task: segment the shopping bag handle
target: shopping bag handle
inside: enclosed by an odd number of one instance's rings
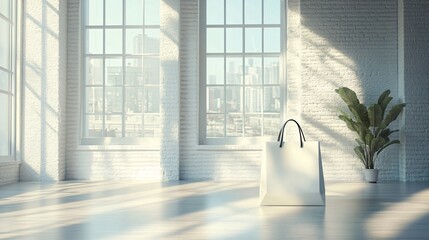
[[[306,141],[303,131],[301,127],[297,121],[293,119],[290,119],[286,121],[283,126],[280,130],[277,141],[280,142],[279,147],[281,148],[283,145],[283,141],[285,126],[286,128],[287,123],[291,121],[296,123],[297,126],[299,131],[300,139],[300,147],[303,148],[303,140]]]

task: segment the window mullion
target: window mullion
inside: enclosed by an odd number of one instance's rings
[[[245,82],[246,74],[245,69],[246,71],[245,64],[245,47],[246,49],[245,40],[245,34],[246,30],[245,23],[245,2],[246,1],[242,0],[242,21],[243,25],[242,32],[242,78],[242,126],[242,137],[245,137],[245,123],[246,123],[245,119],[245,115],[246,101],[245,103],[246,97],[246,91]]]
[[[227,97],[226,78],[227,74],[226,63],[226,48],[227,44],[226,39],[226,0],[224,0],[224,5],[223,3],[224,9],[224,23],[223,27],[224,33],[224,54],[223,56],[224,72],[223,80],[224,96],[223,95],[224,100],[224,137],[227,137],[227,123],[228,119],[227,114]]]
[[[102,121],[102,137],[106,137],[106,119],[105,121],[106,115],[106,76],[107,78],[106,69],[106,59],[105,55],[106,51],[106,0],[103,0],[103,73],[102,75],[103,79],[102,96],[103,94],[102,100],[103,98]]]
[[[261,122],[261,136],[264,136],[265,122],[264,120],[265,118],[264,114],[265,110],[265,79],[264,70],[265,66],[264,64],[265,54],[264,56],[265,50],[264,48],[265,44],[265,40],[264,36],[265,36],[264,16],[264,1],[266,0],[262,0],[262,9],[261,7],[262,14],[261,12],[262,20],[262,36],[261,34],[262,40],[262,47],[261,74],[261,81],[262,85],[261,94],[262,94],[261,99]]]
[[[126,132],[126,126],[125,122],[126,118],[125,114],[126,114],[125,108],[126,98],[127,100],[125,84],[126,78],[126,64],[125,60],[126,48],[126,33],[125,29],[126,21],[125,23],[126,9],[126,1],[123,1],[122,14],[122,125],[121,123],[122,129],[122,137],[126,136],[125,130]]]

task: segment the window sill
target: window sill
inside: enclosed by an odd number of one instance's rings
[[[262,145],[198,145],[197,148],[198,151],[262,151]]]
[[[17,160],[3,160],[5,161],[0,161],[0,166],[14,165],[18,165],[21,164],[21,161]]]
[[[79,151],[159,151],[160,149],[160,145],[158,144],[152,144],[148,145],[79,145],[76,150]]]

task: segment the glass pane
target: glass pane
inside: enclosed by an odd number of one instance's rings
[[[241,57],[227,57],[226,60],[226,66],[227,70],[226,77],[226,84],[242,84],[243,72],[243,58]]]
[[[264,52],[271,52],[280,53],[281,47],[280,49],[281,39],[280,32],[280,28],[265,28],[264,31]]]
[[[281,20],[281,8],[282,10],[281,1],[279,0],[264,0],[264,24],[280,24]]]
[[[10,16],[10,0],[1,0],[0,3],[0,14],[4,15],[7,18],[11,17]]]
[[[261,136],[262,134],[262,119],[261,115],[257,114],[253,115],[245,115],[245,127],[244,125],[245,133],[245,137],[250,137]]]
[[[267,84],[279,84],[280,69],[279,68],[279,57],[268,57],[264,58],[264,83]]]
[[[102,54],[103,52],[103,30],[101,29],[88,29],[87,32],[87,53],[90,54]]]
[[[224,127],[225,122],[224,115],[222,114],[207,114],[207,137],[223,137],[224,135]]]
[[[105,53],[108,54],[121,54],[122,52],[122,30],[120,29],[107,29],[105,30],[106,36],[106,42]]]
[[[160,1],[158,0],[145,0],[145,4],[144,9],[145,7],[144,17],[145,21],[145,25],[159,25],[160,23]]]
[[[245,61],[245,84],[248,85],[258,85],[262,84],[262,62],[261,58],[253,57],[255,58],[246,58]]]
[[[207,53],[223,53],[224,51],[224,29],[222,28],[207,28],[207,44],[206,49],[207,47]]]
[[[10,44],[10,24],[5,20],[1,18],[0,19],[0,66],[6,69],[10,69],[10,51],[11,47]]]
[[[147,112],[144,116],[144,135],[147,137],[160,137],[161,133],[160,122],[160,118],[159,114],[147,114]]]
[[[103,25],[103,8],[104,10],[103,4],[103,0],[89,0],[91,1],[86,1],[86,3],[87,25]]]
[[[280,87],[278,86],[271,86],[269,87],[265,87],[264,90],[264,112],[266,112],[279,113],[280,111],[281,102],[280,93]]]
[[[262,111],[262,88],[260,87],[246,87],[245,90],[245,109],[246,113],[258,113]]]
[[[0,90],[9,91],[9,73],[6,72],[0,69]]]
[[[3,155],[10,155],[9,149],[10,149],[9,128],[9,117],[10,119],[9,110],[9,96],[5,94],[0,93],[0,156]]]
[[[125,126],[125,137],[143,137],[143,115],[127,115],[125,119],[126,119]]]
[[[126,85],[139,86],[143,85],[143,75],[142,70],[143,72],[143,62],[142,58],[127,58],[126,61]]]
[[[105,137],[122,137],[122,115],[106,115],[105,118]]]
[[[245,24],[261,24],[262,22],[262,0],[245,0]]]
[[[94,58],[88,57],[86,66],[87,70],[86,75],[86,84],[89,85],[102,85],[103,83],[103,59],[98,58]]]
[[[144,109],[145,113],[159,113],[160,111],[160,102],[159,87],[146,87],[145,90],[145,94]]]
[[[242,112],[242,87],[226,87],[226,104],[227,112]]]
[[[143,13],[142,15],[143,7],[143,0],[127,0],[126,2],[125,0],[126,8],[126,15],[125,13],[126,20],[126,24],[129,25],[142,25],[143,23]]]
[[[159,84],[160,80],[160,67],[159,58],[157,57],[145,57],[143,63],[143,69],[144,83],[147,84]]]
[[[108,85],[122,85],[123,73],[122,63],[122,59],[118,58],[114,58],[116,59],[106,59],[105,61],[106,73],[106,80],[105,84]]]
[[[206,62],[207,68],[207,84],[224,84],[224,58],[222,57],[207,57],[207,64]]]
[[[105,94],[106,102],[105,100],[106,108],[106,113],[122,113],[123,93],[123,88],[121,87],[106,87],[105,90]]]
[[[226,0],[226,24],[242,24],[243,20],[243,11],[242,0]]]
[[[239,137],[243,136],[243,118],[241,114],[229,114],[227,115],[227,119],[226,132],[227,136],[235,137]]]
[[[143,107],[143,87],[127,87],[126,90],[126,113],[142,113]]]
[[[103,88],[101,87],[87,87],[86,90],[86,105],[85,107],[86,113],[102,113],[103,105]]]
[[[106,21],[106,25],[122,25],[122,11],[123,11],[122,7],[123,7],[122,0],[105,0],[106,8],[106,15],[105,19]]]
[[[129,54],[142,54],[143,52],[143,30],[141,29],[126,29],[126,53]]]
[[[103,135],[103,116],[101,115],[86,115],[85,118],[87,129],[86,137],[102,137]]]
[[[226,52],[229,53],[241,53],[243,50],[243,37],[242,28],[227,28],[226,31]]]
[[[144,53],[155,53],[159,54],[160,48],[160,30],[158,29],[146,29],[145,31],[143,43],[144,45]]]
[[[207,87],[207,112],[210,113],[220,113],[224,112],[224,88],[222,87]]]
[[[271,115],[265,115],[264,118],[264,136],[277,136],[278,133],[281,126],[280,125],[280,116],[279,114],[275,114]]]
[[[246,28],[245,31],[245,52],[249,53],[262,52],[262,29],[260,28]]]
[[[223,24],[224,22],[224,1],[214,0],[207,0],[206,3],[207,4],[206,6],[207,12],[206,10],[207,16],[207,25],[214,24]]]

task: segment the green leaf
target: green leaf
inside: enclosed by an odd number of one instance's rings
[[[352,90],[346,87],[342,87],[335,90],[335,92],[339,94],[343,101],[348,105],[353,105],[358,104],[360,103],[355,92]]]
[[[402,111],[406,104],[404,103],[400,104],[398,104],[392,107],[392,108],[389,112],[386,117],[380,125],[380,129],[384,129],[392,122],[397,119],[397,118]]]
[[[365,144],[371,146],[371,144],[374,138],[373,134],[369,131],[368,130],[365,136]]]
[[[357,145],[354,149],[354,151],[357,155],[361,161],[365,166],[366,168],[367,164],[366,163],[365,152],[363,148],[364,147],[358,146]]]
[[[344,121],[349,129],[353,131],[357,132],[357,129],[356,124],[352,119],[347,116],[343,115],[339,115],[338,117],[343,121]]]
[[[360,139],[356,138],[355,141],[361,146],[365,146],[365,143]]]
[[[383,119],[382,118],[382,107],[378,104],[372,104],[368,109],[368,116],[370,124],[370,126],[377,127],[380,125]]]
[[[385,138],[379,137],[377,137],[372,141],[370,149],[373,154],[380,150],[386,143],[387,142],[383,139]]]
[[[384,145],[384,146],[380,148],[377,152],[377,155],[381,153],[384,149],[393,144],[398,144],[401,142],[398,140],[394,140],[389,142],[385,144]]]
[[[393,98],[389,96],[390,94],[390,90],[385,90],[380,96],[377,103],[381,106],[382,110],[382,118],[384,118],[384,114],[387,107],[390,102]]]
[[[356,119],[356,120],[358,123],[362,123],[364,127],[369,127],[370,125],[368,117],[368,112],[365,105],[359,103],[359,104],[352,105],[348,105],[349,110],[350,110]]]

